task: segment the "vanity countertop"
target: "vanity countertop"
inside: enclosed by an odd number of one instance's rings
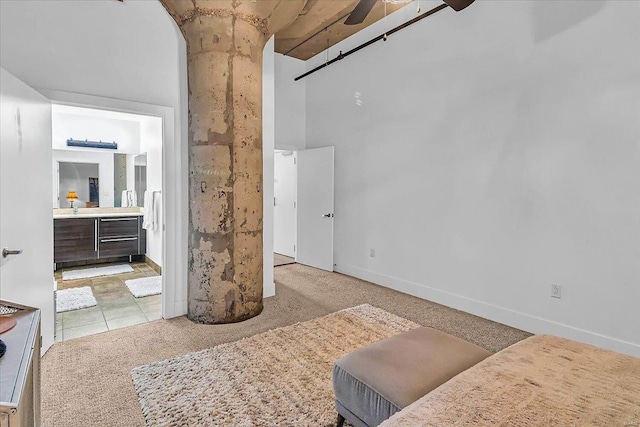
[[[78,209],[78,213],[74,214],[72,209],[53,209],[53,219],[82,218],[114,217],[129,217],[142,216],[143,214],[140,208],[82,208]]]

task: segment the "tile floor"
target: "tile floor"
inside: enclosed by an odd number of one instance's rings
[[[97,306],[89,308],[61,313],[57,313],[56,330],[56,342],[66,341],[72,339],[160,319],[161,315],[161,295],[157,295],[140,298],[135,298],[130,292],[124,283],[125,280],[158,275],[157,273],[146,264],[141,262],[130,263],[135,272],[123,274],[83,279],[62,281],[62,270],[70,270],[96,267],[94,266],[84,266],[60,269],[53,274],[57,281],[59,290],[76,287],[91,286],[92,290],[97,302]],[[109,265],[103,264],[98,267]]]

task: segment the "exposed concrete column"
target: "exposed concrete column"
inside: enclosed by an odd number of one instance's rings
[[[189,98],[189,250],[188,317],[193,321],[210,324],[242,321],[262,312],[263,271],[262,230],[262,54],[264,46],[271,34],[293,20],[304,6],[305,0],[260,1],[204,0],[161,0],[180,28],[187,42]]]

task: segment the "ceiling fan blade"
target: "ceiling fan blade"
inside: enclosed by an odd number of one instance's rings
[[[362,23],[365,19],[375,4],[377,0],[361,0],[356,6],[351,13],[344,22],[345,25],[356,25]]]
[[[456,11],[460,11],[465,8],[471,4],[476,0],[443,0],[448,6],[452,8]]]

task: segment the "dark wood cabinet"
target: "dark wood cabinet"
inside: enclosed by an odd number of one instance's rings
[[[138,255],[138,241],[137,237],[119,237],[117,238],[108,238],[100,240],[100,257],[105,258],[134,255]]]
[[[74,218],[70,219],[54,219],[54,262],[65,262],[81,260],[90,260],[98,258],[97,231],[98,231],[97,218]]]
[[[106,237],[131,236],[138,236],[139,226],[138,222],[140,217],[135,217],[128,217],[106,218],[99,218],[99,234],[101,238]]]
[[[139,236],[141,227],[139,223],[140,217],[119,217],[117,218],[100,218],[99,223],[99,251],[100,257],[113,257],[135,255],[139,255]]]
[[[142,227],[142,216],[127,216],[117,217],[110,216],[104,217],[80,218],[82,217],[54,219],[54,263],[80,261],[138,255],[144,255],[146,251],[146,231]]]

